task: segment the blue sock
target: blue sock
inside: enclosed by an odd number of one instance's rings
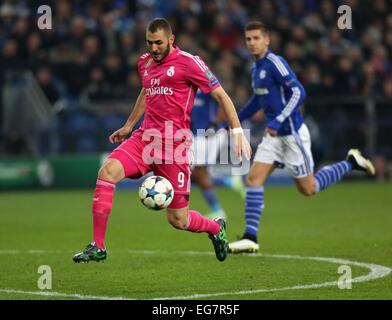
[[[218,200],[214,189],[212,188],[213,189],[202,190],[203,197],[204,197],[206,201],[214,212],[222,210],[222,209]]]
[[[225,176],[215,175],[211,175],[211,179],[214,186],[220,186],[231,187],[232,185],[231,176]]]
[[[248,186],[246,189],[245,210],[245,214],[246,226],[245,233],[253,235],[257,237],[260,219],[264,205],[264,187]]]
[[[342,161],[332,165],[326,166],[319,170],[315,175],[316,184],[316,188],[315,193],[317,193],[327,188],[343,178],[343,176],[352,170],[352,164],[348,161]]]

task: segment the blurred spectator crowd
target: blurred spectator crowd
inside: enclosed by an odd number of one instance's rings
[[[145,29],[148,22],[155,17],[165,17],[171,22],[176,38],[175,42],[181,49],[202,57],[217,76],[233,100],[236,107],[243,108],[251,94],[251,83],[249,73],[253,60],[246,48],[243,35],[243,27],[251,20],[261,20],[271,28],[271,50],[286,59],[303,84],[310,98],[337,95],[355,95],[377,97],[392,97],[392,2],[385,0],[349,0],[345,1],[325,0],[206,0],[202,1],[180,0],[98,0],[94,1],[74,0],[41,1],[16,0],[10,1],[4,0],[0,5],[0,86],[5,83],[7,72],[30,69],[52,104],[61,98],[67,100],[69,105],[77,107],[87,100],[91,103],[121,99],[133,104],[139,92],[141,84],[137,70],[137,59],[146,51],[145,40]],[[42,4],[50,5],[53,17],[52,30],[38,30],[37,25],[37,7]],[[337,8],[344,4],[352,8],[352,30],[340,30],[337,26],[338,17]]]

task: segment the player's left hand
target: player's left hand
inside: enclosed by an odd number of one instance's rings
[[[276,118],[271,121],[267,123],[267,127],[264,134],[264,136],[265,138],[267,134],[269,134],[274,137],[278,136],[277,135],[277,132],[281,126],[281,122],[276,119]]]
[[[278,136],[277,135],[277,131],[273,129],[267,127],[265,130],[264,135],[265,138],[267,135],[268,134],[274,137]]]

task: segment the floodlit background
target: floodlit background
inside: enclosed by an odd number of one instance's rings
[[[315,1],[311,0],[209,0],[201,1],[179,0],[99,0],[95,1],[73,0],[42,1],[34,0],[5,0],[0,3],[0,299],[78,299],[186,297],[190,299],[197,294],[209,299],[391,299],[392,240],[391,236],[392,122],[392,1],[382,0]],[[108,136],[124,124],[141,89],[137,60],[145,51],[145,27],[154,17],[165,17],[171,22],[178,46],[183,50],[201,56],[218,78],[238,109],[243,108],[252,94],[250,72],[253,61],[244,43],[243,28],[252,19],[262,20],[272,29],[270,50],[286,59],[306,89],[307,98],[302,108],[312,136],[312,148],[316,169],[328,163],[343,160],[351,147],[358,148],[374,162],[378,175],[370,178],[361,172],[351,172],[338,184],[309,199],[299,194],[286,170],[278,170],[268,179],[259,239],[262,254],[254,257],[231,255],[223,264],[216,261],[208,236],[178,231],[169,226],[164,214],[149,211],[140,204],[135,188],[141,183],[127,180],[117,186],[114,201],[106,238],[109,259],[103,264],[75,265],[71,258],[92,240],[91,203],[98,169],[108,154],[117,146],[109,143]],[[217,188],[218,197],[228,216],[228,241],[236,241],[244,229],[244,200],[232,190],[222,187]],[[305,287],[339,281],[338,264],[305,257],[322,257],[346,259],[351,265],[354,278],[363,277],[351,290],[340,290],[334,285],[323,285],[311,290]],[[259,113],[242,125],[251,130],[251,144],[254,149],[262,138],[265,122]],[[53,273],[52,289],[44,291],[37,287],[38,269],[42,265],[49,265]],[[36,12],[40,5],[49,5],[52,12],[52,30],[41,30],[36,26],[41,15]],[[352,12],[352,29],[338,29],[338,7],[349,4]],[[196,186],[191,193],[191,207],[205,214],[210,210]],[[230,166],[215,165],[209,169],[216,182],[230,173]],[[279,254],[304,256],[303,260],[274,256]],[[278,288],[301,287],[293,291]],[[373,272],[364,263],[373,264]]]
[[[349,147],[357,147],[374,160],[378,171],[377,180],[391,178],[392,139],[390,133],[392,126],[392,3],[386,0],[318,1],[303,0],[251,1],[229,0],[195,1],[184,0],[148,1],[16,1],[2,1],[0,8],[0,85],[2,97],[0,101],[0,153],[2,157],[12,156],[48,160],[44,169],[57,171],[55,155],[77,155],[81,160],[110,151],[116,146],[108,142],[108,135],[125,122],[140,90],[141,83],[137,71],[137,60],[145,51],[145,30],[147,22],[156,17],[166,17],[171,21],[176,38],[175,43],[182,49],[201,56],[211,68],[233,100],[237,109],[241,109],[252,94],[250,72],[253,59],[244,45],[243,28],[251,19],[260,19],[272,28],[271,50],[285,58],[296,73],[306,90],[307,98],[303,110],[312,135],[313,152],[317,167],[324,162],[343,159]],[[37,9],[43,3],[52,8],[52,30],[39,30]],[[252,130],[252,146],[256,147],[261,138],[264,124],[261,114],[242,125]],[[351,29],[338,29],[338,7],[344,4],[349,5],[352,12]],[[12,173],[4,173],[6,164],[1,164],[0,177],[11,179]],[[18,174],[16,166],[13,173]]]

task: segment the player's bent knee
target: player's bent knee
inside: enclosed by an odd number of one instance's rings
[[[315,194],[316,190],[316,186],[315,181],[313,177],[313,175],[311,175],[304,178],[298,179],[294,179],[296,185],[299,192],[305,196],[311,196]]]
[[[307,197],[311,196],[315,194],[315,188],[311,186],[306,188],[302,187],[299,187],[298,189],[300,193]]]
[[[314,191],[308,190],[304,190],[300,192],[302,193],[302,194],[308,197],[314,195]]]
[[[250,176],[249,174],[246,179],[246,185],[249,186],[260,186],[262,182],[261,183],[260,179],[255,176]]]
[[[105,162],[98,172],[98,178],[114,182],[116,183],[120,181],[125,177],[124,170],[122,166],[121,162],[115,159],[109,159],[109,160]]]

